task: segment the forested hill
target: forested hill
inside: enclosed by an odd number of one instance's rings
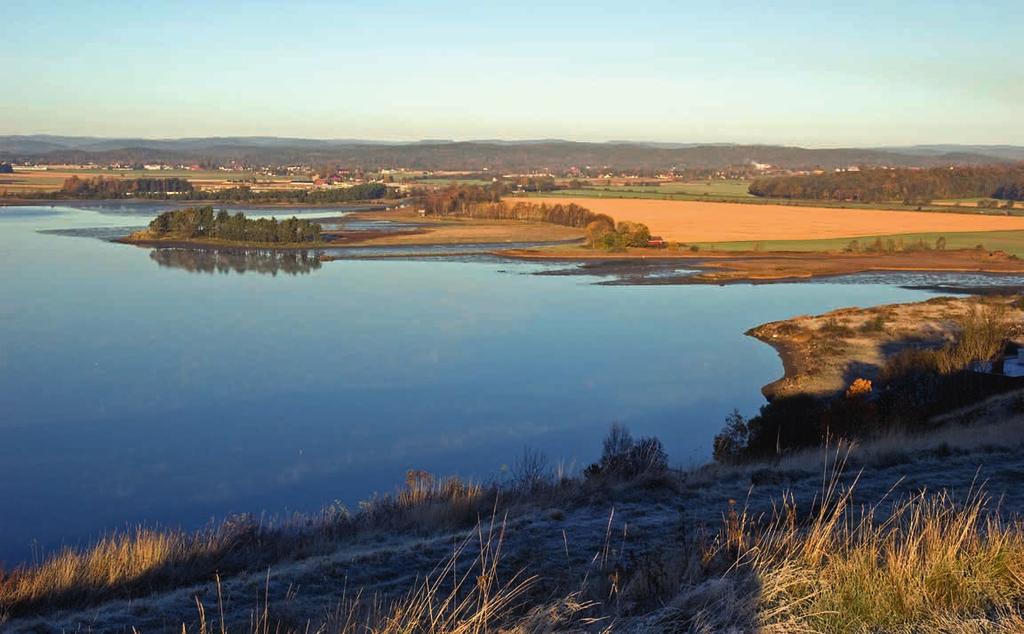
[[[291,139],[267,137],[238,137],[160,140],[140,139],[106,139],[36,135],[32,136],[0,136],[0,160],[79,163],[148,162],[226,164],[234,161],[251,165],[271,165],[336,163],[370,169],[385,167],[434,170],[561,171],[574,166],[623,170],[711,169],[757,162],[790,169],[814,168],[833,169],[852,165],[922,167],[989,164],[1009,161],[1004,147],[986,154],[984,146],[971,146],[968,151],[945,145],[942,151],[840,148],[820,149],[767,145],[743,145],[723,144],[701,145],[623,142],[591,143],[550,140],[513,142],[488,140],[459,142],[429,141],[410,143],[388,143],[348,140]]]

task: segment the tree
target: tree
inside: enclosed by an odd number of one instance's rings
[[[602,216],[593,220],[585,227],[586,245],[593,247],[599,244],[606,235],[615,231],[614,222],[606,216]]]

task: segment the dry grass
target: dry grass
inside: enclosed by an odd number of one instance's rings
[[[826,482],[818,509],[803,523],[793,502],[786,500],[763,529],[743,513],[731,515],[705,560],[725,559],[734,561],[726,575],[752,576],[759,588],[758,619],[765,632],[868,632],[1010,631],[1021,622],[1020,610],[1024,604],[1024,527],[1017,521],[1006,522],[988,508],[989,498],[976,487],[960,502],[943,492],[932,494],[922,493],[882,511],[882,503],[859,511],[852,508],[853,487],[843,490],[838,484],[842,464]]]
[[[693,243],[844,238],[907,233],[946,233],[1024,229],[1024,218],[990,215],[856,209],[756,204],[628,199],[555,197],[551,198],[529,198],[534,203],[560,204],[574,203],[597,213],[607,214],[619,221],[641,222],[647,225],[652,232],[670,241]]]
[[[506,583],[498,583],[497,555],[504,540],[504,528],[479,532],[480,554],[465,573],[456,564],[466,545],[408,594],[394,603],[344,601],[319,629],[284,627],[281,632],[315,631],[326,634],[421,632],[441,633],[583,631],[661,632],[890,632],[1018,632],[1024,623],[1024,525],[1000,518],[979,486],[958,501],[945,492],[919,494],[895,503],[883,500],[868,508],[853,507],[854,486],[841,487],[845,456],[826,467],[821,496],[806,515],[786,496],[766,521],[730,505],[719,530],[709,535],[694,529],[670,549],[636,558],[616,549],[619,538],[610,529],[578,586],[560,597],[545,599],[533,590],[538,577],[519,572]],[[271,619],[266,608],[253,634],[268,634]]]
[[[505,519],[497,520],[498,494],[504,507],[538,499],[537,508],[584,499],[609,481],[553,475],[538,457],[524,457],[522,471],[512,488],[481,486],[410,471],[404,489],[351,515],[337,509],[298,527],[268,529],[250,524],[196,535],[144,531],[107,540],[88,551],[66,551],[38,567],[10,576],[0,590],[4,605],[24,612],[41,605],[52,611],[60,600],[87,605],[99,596],[132,596],[163,583],[183,588],[191,578],[207,581],[235,570],[258,571],[320,543],[337,548],[337,536],[351,534],[357,525],[395,530],[422,522],[419,530],[431,530],[475,516],[491,517],[489,526],[474,519],[472,537],[458,539],[449,557],[396,598],[368,597],[338,588],[340,599],[332,610],[289,613],[289,605],[271,604],[268,590],[245,623],[236,616],[227,623],[221,593],[206,606],[196,599],[196,617],[184,632],[214,632],[356,634],[593,631],[668,632],[1017,632],[1024,626],[1024,525],[1002,517],[979,485],[959,499],[945,492],[921,493],[896,501],[885,497],[866,509],[853,504],[857,480],[842,477],[852,456],[869,465],[871,450],[847,445],[823,456],[821,451],[789,456],[776,467],[790,469],[800,460],[821,466],[821,491],[809,507],[799,508],[793,496],[786,496],[763,517],[738,504],[727,504],[720,527],[665,523],[653,549],[646,549],[643,533],[617,531],[610,515],[598,550],[584,567],[557,558],[513,552],[515,565],[502,562],[507,545]],[[887,445],[924,451],[928,444],[958,438],[982,442],[976,429],[949,427],[950,436],[891,439]],[[750,467],[718,468],[708,478],[747,479]],[[1014,409],[1016,401],[1001,396],[986,406]],[[609,452],[627,445],[621,433],[609,438]],[[999,438],[1020,427],[995,427],[989,437]],[[234,553],[245,565],[235,565],[225,552]],[[627,495],[635,500],[643,488],[632,488]],[[688,476],[672,472],[661,477],[682,479]]]
[[[478,525],[476,535],[458,545],[451,556],[416,584],[405,596],[393,601],[386,602],[377,597],[368,600],[359,594],[352,598],[343,598],[322,623],[313,630],[308,623],[298,627],[289,625],[273,615],[268,600],[257,606],[247,630],[252,634],[315,632],[319,634],[396,634],[422,632],[441,634],[474,634],[498,630],[514,614],[522,614],[525,598],[537,581],[537,577],[515,572],[506,580],[500,580],[499,569],[506,528],[505,522],[497,523],[493,515],[488,526]],[[217,615],[215,622],[208,618],[206,607],[197,599],[198,621],[193,631],[203,634],[243,629],[225,626],[222,597],[218,590]],[[468,562],[464,562],[469,546],[476,546],[477,554]],[[183,624],[182,633],[187,634],[190,629]],[[587,608],[581,604],[574,612]]]
[[[213,528],[193,533],[139,528],[132,532],[113,533],[87,549],[66,548],[34,566],[22,566],[5,575],[0,570],[0,624],[4,618],[64,608],[80,607],[113,598],[135,597],[212,578],[216,572],[224,574],[257,569],[288,560],[331,551],[342,540],[367,532],[398,531],[414,528],[420,531],[443,531],[475,523],[482,512],[492,508],[499,489],[493,485],[486,487],[454,478],[436,479],[423,472],[410,470],[404,490],[363,503],[355,514],[342,507],[329,507],[315,516],[298,516],[277,522],[258,522],[247,516],[234,517]]]

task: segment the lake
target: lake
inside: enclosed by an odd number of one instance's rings
[[[658,435],[674,464],[694,464],[710,458],[711,439],[733,408],[752,415],[763,402],[759,388],[782,374],[775,351],[742,333],[759,323],[846,306],[923,299],[927,292],[900,288],[884,275],[831,283],[713,286],[602,286],[595,277],[533,275],[563,265],[519,263],[478,256],[443,258],[315,260],[269,254],[168,252],[111,243],[100,238],[143,225],[167,205],[66,205],[0,208],[0,517],[0,559],[10,564],[139,523],[195,528],[232,513],[314,511],[337,499],[348,505],[395,488],[410,468],[477,478],[501,478],[526,446],[543,452],[551,462],[581,468],[596,458],[608,425],[621,421],[636,435]]]

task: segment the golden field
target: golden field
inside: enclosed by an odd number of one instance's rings
[[[604,213],[619,221],[643,222],[653,233],[671,241],[694,243],[783,240],[811,240],[921,232],[955,233],[964,232],[1024,230],[1024,217],[994,215],[815,207],[781,205],[633,199],[557,197],[539,198],[530,197],[530,202],[553,204],[575,203],[598,213]]]

